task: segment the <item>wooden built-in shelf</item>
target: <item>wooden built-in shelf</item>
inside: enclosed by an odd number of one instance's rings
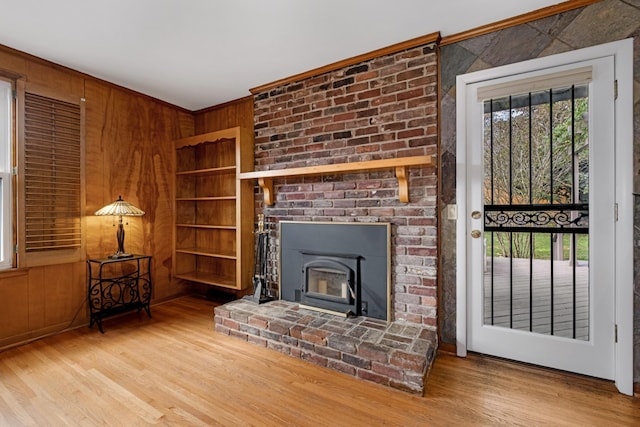
[[[181,253],[185,253],[189,254],[205,256],[217,258],[236,259],[235,253],[231,252],[226,253],[220,252],[215,252],[210,249],[202,248],[192,247],[190,248],[184,248],[176,249],[176,252]]]
[[[237,168],[233,165],[231,166],[220,167],[214,168],[210,168],[194,170],[189,170],[176,172],[176,175],[208,175],[212,174],[231,173],[235,173]]]
[[[193,197],[177,198],[174,200],[179,201],[219,201],[232,200],[236,200],[236,196],[213,196],[211,197]]]
[[[434,156],[428,155],[416,156],[336,164],[303,167],[262,171],[245,172],[237,174],[241,180],[258,179],[258,184],[263,191],[264,203],[267,205],[274,205],[273,183],[273,179],[301,176],[311,176],[337,174],[352,173],[383,169],[394,169],[399,188],[399,200],[405,203],[409,201],[409,194],[407,168],[412,167],[424,167],[435,166],[436,162]]]
[[[221,140],[225,140],[233,139],[238,140],[242,138],[250,139],[251,133],[245,129],[238,127],[231,128],[225,129],[202,134],[195,135],[190,137],[186,137],[175,141],[175,148],[178,149],[190,146],[196,146],[204,142],[217,142]]]
[[[212,273],[206,273],[195,271],[192,272],[182,273],[174,275],[176,278],[190,281],[202,283],[210,285],[223,287],[228,288],[236,288],[236,280],[233,278],[224,278]]]
[[[219,225],[197,224],[179,223],[174,225],[177,227],[196,228],[209,229],[213,229],[232,230],[236,230],[236,226],[223,225]]]
[[[254,237],[253,232],[254,188],[253,183],[236,179],[238,173],[251,170],[254,163],[253,133],[245,128],[236,127],[202,134],[174,141],[174,163],[175,173],[173,191],[174,220],[173,235],[173,273],[176,278],[229,289],[240,292],[252,286]]]

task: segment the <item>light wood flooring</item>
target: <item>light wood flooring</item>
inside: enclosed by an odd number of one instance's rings
[[[159,425],[182,426],[201,425],[250,426],[413,426],[546,425],[609,426],[640,425],[640,399],[618,394],[612,383],[477,355],[463,359],[444,354],[438,355],[428,380],[425,396],[416,396],[353,378],[213,331],[213,302],[192,297],[185,297],[152,307],[153,319],[134,313],[104,321],[105,335],[95,329],[81,328],[0,353],[0,426],[80,426],[107,425],[120,426]]]

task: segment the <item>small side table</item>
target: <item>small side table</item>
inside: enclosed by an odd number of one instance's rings
[[[87,260],[87,270],[88,302],[90,310],[90,328],[96,323],[101,333],[104,333],[101,320],[107,317],[135,309],[139,310],[144,309],[150,318],[150,302],[152,290],[151,273],[151,262],[152,256],[146,255],[134,255],[130,257],[115,259],[108,258],[92,259]]]

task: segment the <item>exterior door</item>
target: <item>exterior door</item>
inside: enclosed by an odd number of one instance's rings
[[[612,380],[615,374],[614,348],[615,338],[615,203],[614,60],[612,56],[479,82],[468,86],[466,164],[466,209],[461,212],[467,224],[468,305],[467,346],[469,350]]]

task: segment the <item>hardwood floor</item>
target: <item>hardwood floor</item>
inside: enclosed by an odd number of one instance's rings
[[[311,426],[361,426],[384,425],[402,426],[447,425],[640,425],[640,399],[618,394],[612,383],[528,366],[477,355],[463,359],[444,354],[439,355],[431,371],[424,398],[356,379],[213,331],[213,302],[191,297],[186,297],[152,307],[153,319],[135,313],[104,321],[105,335],[94,329],[82,328],[0,353],[0,426],[152,425]]]

